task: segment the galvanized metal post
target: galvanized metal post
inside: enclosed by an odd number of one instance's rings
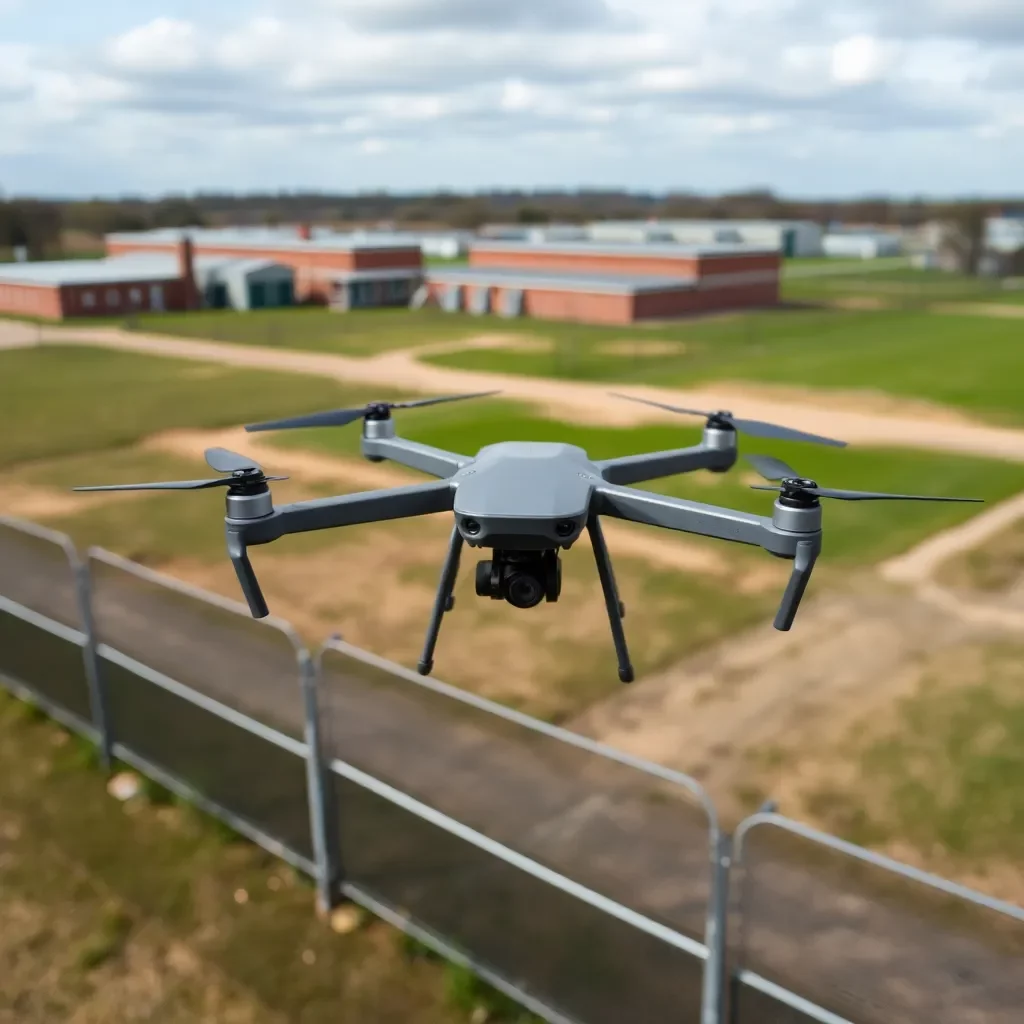
[[[105,771],[110,772],[113,764],[112,748],[113,738],[110,726],[108,708],[97,652],[98,642],[92,605],[92,590],[88,564],[76,558],[72,566],[75,576],[77,598],[85,641],[83,647],[84,669],[89,690],[93,724],[98,734],[98,750],[101,763]]]
[[[317,904],[321,913],[329,913],[337,902],[340,877],[337,843],[336,818],[332,790],[327,781],[320,722],[318,694],[318,667],[306,650],[300,650],[298,660],[305,712],[305,740],[307,747],[307,783],[312,845],[317,874]]]
[[[729,987],[728,973],[727,926],[729,911],[729,883],[732,858],[732,838],[722,831],[713,835],[711,847],[711,874],[712,880],[705,934],[705,945],[707,949],[703,981],[701,1024],[725,1024],[726,998]]]

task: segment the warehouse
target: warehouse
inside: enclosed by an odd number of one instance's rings
[[[832,232],[825,236],[823,246],[825,255],[832,257],[869,259],[898,256],[903,252],[902,240],[897,233],[883,231],[841,230]]]
[[[813,257],[822,255],[823,228],[812,221],[774,220],[685,220],[620,221],[602,221],[589,224],[590,238],[595,241],[612,242],[673,241],[681,244],[696,245],[736,243],[774,249],[787,258]]]
[[[530,244],[514,241],[491,241],[474,244],[466,267],[429,269],[427,276],[429,298],[444,310],[507,316],[523,315],[592,323],[626,324],[645,319],[664,319],[709,312],[777,305],[779,300],[780,260],[778,252],[742,246],[614,245],[587,243]]]
[[[192,275],[191,251],[183,245],[179,252],[159,261],[146,256],[132,256],[93,260],[42,261],[0,266],[0,312],[58,320],[78,316],[113,316],[196,308],[198,300]]]
[[[294,273],[290,268],[268,260],[244,260],[221,257],[194,257],[187,239],[176,253],[139,253],[94,260],[44,261],[0,266],[0,312],[55,319],[84,316],[128,316],[145,312],[184,311],[201,308],[228,308],[243,310],[292,305],[294,289]]]
[[[345,234],[299,224],[295,227],[210,229],[206,228],[162,229],[147,232],[110,234],[105,238],[107,251],[111,256],[129,253],[171,253],[185,239],[191,240],[197,257],[228,257],[241,260],[266,260],[291,269],[294,275],[294,301],[326,304],[334,300],[339,275],[376,271],[378,279],[395,282],[393,291],[408,289],[408,280],[421,278],[423,262],[419,243],[410,236],[381,233]],[[367,294],[391,294],[386,285]]]

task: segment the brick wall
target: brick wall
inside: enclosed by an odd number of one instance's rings
[[[329,297],[331,272],[339,271],[422,268],[422,255],[419,247],[401,248],[363,249],[284,248],[277,249],[242,246],[208,245],[200,242],[195,245],[195,256],[221,256],[244,259],[260,258],[270,260],[292,268],[295,272],[295,293],[297,301],[326,302]],[[109,255],[120,255],[136,252],[176,252],[176,243],[141,239],[137,240],[111,240],[106,243]]]
[[[673,257],[634,255],[601,255],[589,253],[505,250],[491,251],[470,248],[469,261],[470,266],[486,266],[512,269],[549,270],[567,272],[590,272],[606,275],[660,275],[686,278],[696,276],[700,267],[695,257]]]
[[[61,319],[61,305],[59,289],[55,286],[0,283],[0,313],[56,319]]]

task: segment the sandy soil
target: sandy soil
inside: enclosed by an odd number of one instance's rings
[[[687,345],[682,342],[663,340],[627,340],[605,343],[597,347],[597,351],[602,354],[628,356],[645,356],[682,355],[687,349]]]
[[[438,367],[419,362],[416,350],[386,352],[369,359],[131,333],[109,328],[45,328],[45,341],[94,345],[229,365],[258,367],[330,377],[350,383],[385,384],[418,392],[437,393],[501,389],[505,396],[550,409],[584,423],[627,425],[649,422],[680,422],[675,415],[642,405],[610,399],[605,385]],[[757,398],[747,385],[741,395],[734,386],[715,385],[684,391],[647,386],[631,387],[631,393],[657,400],[703,408],[729,408],[742,414],[844,439],[851,443],[961,452],[1024,462],[1024,431],[994,427],[953,418],[947,422],[902,411],[884,415],[873,407],[836,407],[832,396],[806,391],[804,401]],[[0,321],[0,343],[32,344],[20,323],[11,334],[10,323]]]

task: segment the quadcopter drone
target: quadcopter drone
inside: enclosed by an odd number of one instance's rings
[[[287,478],[267,476],[252,460],[221,448],[208,449],[205,460],[214,470],[231,475],[207,480],[74,488],[78,490],[189,490],[226,486],[226,547],[253,618],[267,617],[269,611],[248,556],[248,548],[290,534],[447,512],[455,517],[418,671],[430,674],[442,618],[454,605],[453,592],[463,546],[491,549],[491,557],[477,562],[476,594],[526,609],[558,600],[561,588],[560,551],[570,549],[586,529],[592,544],[616,652],[619,679],[630,683],[634,677],[622,625],[624,613],[599,517],[605,516],[755,546],[794,564],[773,624],[777,630],[790,630],[822,545],[822,513],[819,499],[969,501],[979,500],[827,489],[803,477],[781,460],[767,456],[747,456],[757,471],[777,486],[753,485],[778,494],[768,517],[636,489],[634,484],[703,469],[723,474],[737,463],[737,434],[846,447],[844,442],[754,420],[740,420],[727,411],[701,412],[625,395],[618,397],[705,419],[702,442],[692,447],[593,461],[582,448],[565,443],[505,442],[485,446],[474,455],[458,454],[398,437],[392,411],[496,394],[492,391],[400,402],[384,402],[249,425],[248,431],[340,426],[363,420],[361,452],[371,462],[389,460],[440,478],[430,482],[274,506],[268,483]]]

